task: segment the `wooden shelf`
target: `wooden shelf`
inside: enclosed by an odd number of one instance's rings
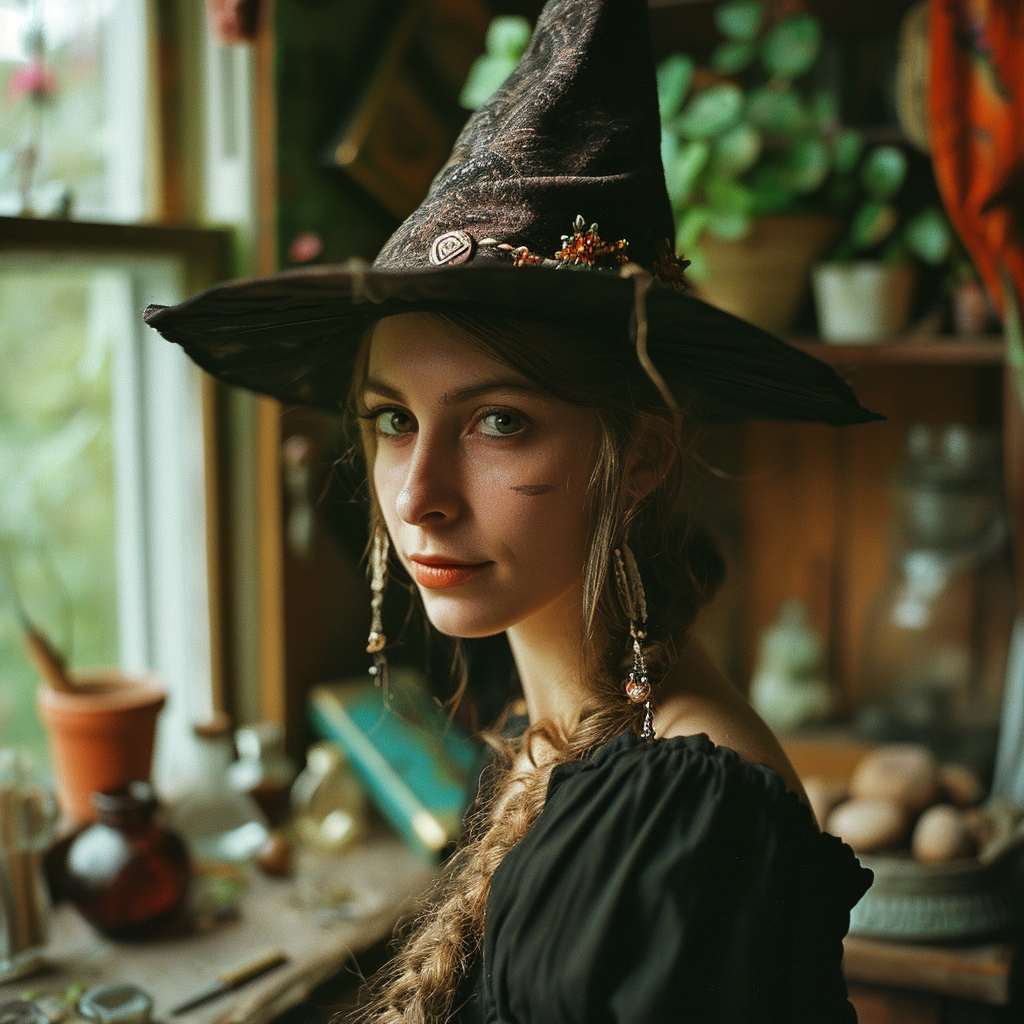
[[[1004,344],[1001,336],[982,335],[976,336],[921,336],[911,335],[876,344],[826,344],[815,338],[789,338],[789,343],[823,361],[835,366],[854,367],[886,365],[891,366],[1002,366],[1004,362]]]
[[[874,984],[921,991],[1005,1007],[1010,1001],[1010,975],[1015,949],[1009,943],[963,946],[934,944],[930,945],[889,942],[848,935],[844,942],[844,972],[849,982]]]

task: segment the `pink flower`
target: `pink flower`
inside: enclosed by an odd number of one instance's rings
[[[28,63],[21,66],[14,71],[8,80],[6,92],[6,102],[9,107],[24,98],[28,98],[33,102],[42,103],[56,95],[57,83],[55,76],[47,69],[41,57],[37,57]]]

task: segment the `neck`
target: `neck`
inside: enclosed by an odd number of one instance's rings
[[[570,733],[589,692],[585,679],[585,658],[582,641],[582,597],[579,589],[573,587],[547,606],[509,629],[507,636],[519,675],[531,724],[546,720]]]

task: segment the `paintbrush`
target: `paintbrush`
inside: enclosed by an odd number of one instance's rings
[[[21,602],[15,586],[8,553],[0,547],[0,566],[3,570],[0,574],[0,578],[14,608],[23,636],[23,641],[27,656],[45,682],[54,690],[67,693],[76,692],[76,686],[68,674],[63,658],[40,630],[36,627],[28,616]]]

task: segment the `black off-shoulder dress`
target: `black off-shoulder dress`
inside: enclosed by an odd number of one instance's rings
[[[552,772],[545,809],[526,836],[496,869],[487,906],[482,953],[460,996],[458,1024],[799,1024],[855,1023],[841,969],[842,945],[851,910],[873,879],[841,840],[820,832],[809,811],[770,768],[743,763],[734,751],[716,746],[704,735],[643,742],[628,732],[600,746],[585,760],[557,766]]]

